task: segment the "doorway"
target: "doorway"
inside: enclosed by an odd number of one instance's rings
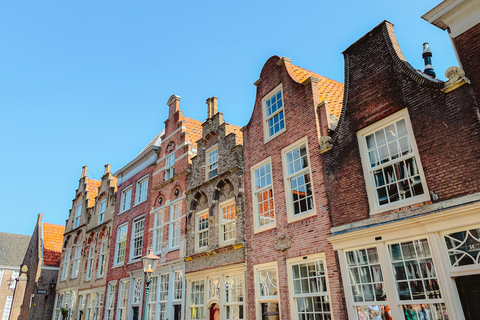
[[[213,304],[210,309],[210,320],[220,320],[220,309],[218,305],[219,304]]]
[[[132,306],[133,312],[133,320],[139,320],[139,308],[138,306],[134,306],[133,308]]]
[[[472,275],[470,276],[464,276],[455,278],[455,280],[460,298],[465,317],[467,319],[480,319],[480,275]]]
[[[172,306],[174,307],[174,320],[181,320],[182,318],[181,305],[176,305]]]
[[[278,303],[273,302],[271,303],[261,303],[262,316],[261,320],[278,320],[279,316]]]

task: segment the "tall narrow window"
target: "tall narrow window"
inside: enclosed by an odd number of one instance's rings
[[[183,299],[183,278],[184,278],[182,270],[176,270],[174,274],[175,278],[174,279],[174,294],[173,299],[175,300],[179,300]]]
[[[164,209],[160,209],[162,210],[158,210],[155,212],[154,229],[154,236],[153,234],[154,241],[153,246],[154,244],[154,251],[158,253],[159,252],[160,252],[163,246],[163,240],[164,218]]]
[[[230,275],[225,277],[225,319],[230,320],[240,320],[244,319],[244,293],[243,295],[244,290],[243,286],[244,286],[243,274],[238,274],[236,275]]]
[[[128,295],[129,287],[129,280],[125,280],[120,282],[119,295],[118,300],[119,298],[118,307],[118,313],[119,311],[118,318],[120,320],[126,320],[127,318]]]
[[[429,199],[425,180],[409,119],[407,111],[403,110],[372,125],[358,132],[362,160],[372,213],[379,213],[384,207],[395,208]]]
[[[236,219],[235,208],[235,202],[233,201],[228,203],[221,206],[222,215],[221,224],[221,228],[220,243],[229,242],[235,241],[236,233],[236,222],[235,217]]]
[[[165,181],[166,181],[172,178],[175,174],[174,166],[175,164],[175,152],[172,152],[171,154],[166,157],[165,174]]]
[[[126,245],[127,237],[128,225],[126,224],[122,226],[118,226],[116,240],[115,260],[115,264],[120,264],[124,262],[125,258]]]
[[[82,203],[81,203],[75,206],[74,228],[76,228],[78,227],[80,223],[82,207]]]
[[[197,213],[196,222],[196,249],[199,250],[203,249],[208,247],[208,239],[209,219],[209,215],[208,211],[204,211],[198,214]]]
[[[182,201],[178,201],[171,205],[170,210],[170,217],[169,240],[169,244],[170,250],[174,250],[180,248],[181,232],[181,228],[182,206]]]
[[[69,267],[70,259],[70,255],[71,249],[66,249],[68,250],[65,250],[64,260],[63,264],[61,280],[66,280]]]
[[[190,311],[190,315],[191,315],[190,319],[205,319],[204,312],[204,280],[197,281],[191,281],[191,287],[190,304],[191,302]]]
[[[105,269],[106,260],[107,248],[108,240],[104,240],[101,244],[99,256],[98,267],[97,276],[98,278],[103,277]]]
[[[255,228],[261,228],[275,223],[275,216],[273,198],[272,177],[270,160],[266,163],[263,163],[253,169],[253,186],[254,198],[256,203],[255,218]]]
[[[218,172],[218,148],[215,146],[214,148],[209,150],[207,153],[207,175],[208,179],[211,179],[217,176]]]
[[[293,297],[296,319],[316,319],[327,320],[331,319],[330,302],[326,282],[326,274],[323,262],[322,260],[315,260],[317,261],[312,261],[297,263],[291,265],[291,274],[293,293]]]
[[[284,153],[284,157],[287,174],[287,184],[289,191],[288,199],[290,208],[293,217],[307,212],[313,210],[313,196],[311,180],[309,166],[306,143],[303,143],[288,150]]]
[[[267,313],[273,317],[279,315],[279,311],[278,304],[279,300],[278,293],[278,284],[276,263],[268,263],[263,265],[255,266],[256,294],[256,300],[257,318],[261,319],[261,315]]]
[[[137,182],[136,189],[136,204],[146,201],[147,197],[148,185],[148,177]]]
[[[98,216],[98,222],[99,224],[103,222],[105,217],[106,204],[106,200],[104,200],[99,203]]]
[[[150,287],[151,289],[149,297],[148,306],[148,320],[155,320],[156,318],[157,310],[156,306],[158,291],[158,276],[152,276],[151,281]]]
[[[165,273],[167,274],[161,274],[160,276],[159,291],[159,299],[158,297],[159,304],[158,309],[159,307],[159,319],[162,320],[166,320],[168,317],[168,311],[169,289],[169,273]]]
[[[74,257],[74,261],[73,261],[71,278],[77,278],[77,277],[79,273],[80,262],[81,254],[81,245],[79,245],[75,247]]]
[[[89,295],[86,295],[85,314],[83,318],[83,319],[87,320],[91,320],[93,311],[92,312],[93,304],[93,295]],[[80,319],[80,316],[79,317]]]
[[[131,253],[131,258],[132,260],[141,258],[142,254],[143,245],[144,229],[144,218],[143,218],[133,222]]]
[[[131,203],[131,197],[132,189],[130,186],[122,191],[120,208],[120,212],[123,212],[130,209]]]
[[[285,130],[285,124],[283,103],[282,90],[283,89],[276,87],[272,93],[266,96],[263,100],[264,127],[265,133],[264,137],[266,142],[275,136],[279,134]]]
[[[91,244],[89,247],[88,251],[87,264],[86,273],[86,277],[85,275],[86,280],[90,280],[91,278],[93,266],[92,260],[93,262],[94,248],[94,244]]]
[[[97,293],[95,296],[94,310],[93,319],[91,320],[100,320],[103,306],[104,294],[102,293]]]
[[[8,319],[10,315],[11,308],[13,299],[13,296],[7,296],[5,302],[4,310],[3,311],[2,320],[8,320]]]
[[[106,303],[106,307],[105,318],[107,320],[113,320],[114,313],[115,307],[116,284],[117,283],[111,283],[110,285],[109,283],[108,294]]]
[[[60,320],[61,318],[61,309],[63,306],[64,297],[64,293],[57,293],[56,300],[54,308],[54,311],[53,320]]]

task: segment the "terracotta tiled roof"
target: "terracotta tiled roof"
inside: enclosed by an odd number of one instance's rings
[[[65,226],[46,223],[42,223],[43,227],[43,262],[44,266],[59,267],[60,262],[60,258],[62,250],[63,235],[65,230]]]
[[[183,119],[186,123],[185,125],[186,127],[185,131],[189,133],[186,136],[186,138],[187,142],[191,144],[193,148],[197,149],[197,141],[202,138],[202,122],[191,118],[186,117],[182,117]]]
[[[335,116],[336,119],[339,119],[342,107],[343,99],[344,86],[342,83],[332,80],[308,70],[295,65],[291,64],[292,69],[298,81],[302,82],[312,76],[319,79],[318,85],[319,89],[320,99],[326,101],[328,104],[329,111],[331,115]]]

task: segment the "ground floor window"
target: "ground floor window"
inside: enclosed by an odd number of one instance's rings
[[[152,276],[152,281],[150,287],[149,301],[148,320],[168,320],[166,319],[180,320],[184,318],[182,312],[184,304],[183,300],[183,289],[184,285],[183,270],[177,270],[165,272],[163,274],[160,269],[160,273]]]
[[[65,292],[58,292],[56,296],[55,307],[54,309],[53,320],[66,320],[75,319],[76,301],[77,291],[67,291]],[[62,314],[62,310],[65,310],[67,317],[64,319]]]
[[[105,316],[105,320],[112,320],[114,315],[115,305],[116,285],[116,283],[110,283],[108,286],[107,296],[106,307]]]

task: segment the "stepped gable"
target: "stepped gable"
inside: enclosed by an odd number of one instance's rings
[[[62,252],[62,248],[63,236],[65,230],[65,226],[47,223],[43,223],[43,265],[51,267],[59,267],[60,263],[60,257]]]

